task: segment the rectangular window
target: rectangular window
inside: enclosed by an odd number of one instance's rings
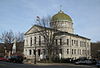
[[[76,42],[76,46],[78,46],[78,39]]]
[[[39,45],[41,45],[41,36],[39,36]]]
[[[60,45],[62,45],[62,39],[60,39]]]
[[[73,53],[73,48],[72,50],[72,55]]]
[[[36,44],[36,37],[34,37],[34,44]]]
[[[67,49],[67,54],[69,54],[69,49]]]
[[[67,39],[67,45],[69,45],[69,39]]]
[[[74,49],[74,54],[76,54],[76,49]]]
[[[58,44],[57,39],[55,40],[56,44],[57,46]]]
[[[72,46],[73,44],[73,39],[72,41]]]
[[[35,56],[36,54],[36,50],[34,48],[33,52]]]
[[[40,56],[41,51],[42,50],[38,49],[38,56]]]
[[[30,46],[32,46],[32,36],[30,39]]]
[[[80,56],[82,53],[81,52],[81,48],[80,51]]]
[[[29,55],[33,54],[32,53],[30,49],[29,51]]]
[[[84,50],[82,50],[82,54],[84,55]]]
[[[82,46],[82,42],[80,40],[80,48]]]
[[[74,40],[74,44],[76,44],[76,40]]]

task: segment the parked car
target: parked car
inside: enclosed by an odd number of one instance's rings
[[[95,59],[89,59],[92,63],[93,64],[95,65],[97,62]]]
[[[23,61],[23,57],[21,56],[12,56],[9,58],[10,62],[18,63],[22,63]]]
[[[94,63],[90,60],[85,60],[85,64],[88,64],[89,65]]]
[[[77,59],[73,60],[74,63],[80,61],[80,62],[85,60],[89,60],[85,57],[80,57]]]
[[[88,60],[80,60],[74,63],[77,64],[89,64],[87,65],[92,64],[92,61]]]
[[[100,68],[100,61],[97,61],[96,66],[98,67],[96,68]]]
[[[75,64],[85,64],[85,61],[79,60],[80,61],[76,61]]]
[[[2,57],[0,57],[0,61],[7,61],[8,63],[9,59]]]

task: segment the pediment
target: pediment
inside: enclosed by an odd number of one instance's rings
[[[25,35],[35,33],[38,31],[39,31],[40,27],[39,29],[39,26],[33,25],[25,34]]]

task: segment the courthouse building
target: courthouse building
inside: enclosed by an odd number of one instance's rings
[[[91,50],[90,43],[90,39],[79,35],[74,33],[74,31],[73,24],[74,24],[70,16],[66,14],[65,14],[61,9],[58,13],[53,16],[52,15],[51,22],[50,21],[52,28],[55,28],[56,27],[61,33],[59,36],[59,39],[61,37],[64,36],[62,39],[63,42],[64,40],[65,44],[61,46],[61,53],[62,51],[61,56],[61,58],[71,58],[76,59],[80,57],[84,57],[91,58]],[[41,43],[45,41],[42,40],[45,40],[41,35],[37,33],[35,28],[39,28],[43,29],[41,27],[37,25],[33,25],[25,34],[25,38],[24,49],[24,53],[25,57],[29,59],[33,59],[35,56],[35,48],[36,46],[36,50],[37,58],[39,59],[42,53],[44,57],[45,56],[47,52],[46,53],[45,45],[41,44],[41,47],[39,44],[41,40]],[[36,40],[35,45],[34,44],[34,40]],[[59,41],[60,39],[57,40]]]

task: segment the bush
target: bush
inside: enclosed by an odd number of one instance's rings
[[[53,59],[53,62],[58,63],[69,63],[73,62],[71,58],[66,58],[58,59],[60,58],[57,58]]]
[[[61,63],[70,63],[71,62],[71,58],[62,58],[61,61]]]

